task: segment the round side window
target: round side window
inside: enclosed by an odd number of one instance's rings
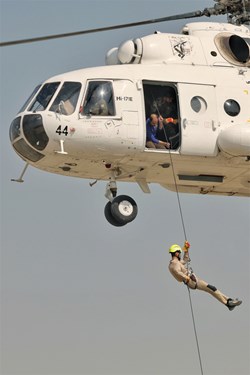
[[[203,98],[199,96],[196,96],[192,98],[190,103],[192,108],[194,112],[199,113],[203,113],[205,112],[207,108],[207,104],[204,98]]]
[[[237,116],[240,112],[240,106],[238,102],[232,99],[227,99],[224,104],[224,109],[226,113],[230,116]]]

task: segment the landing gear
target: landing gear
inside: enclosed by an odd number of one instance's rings
[[[116,182],[112,181],[107,184],[106,189],[106,193],[105,195],[109,200],[105,207],[104,212],[106,218],[109,223],[115,226],[123,226],[132,221],[136,218],[138,210],[136,202],[129,196],[125,195],[116,196],[117,191]]]
[[[111,202],[109,201],[106,205],[104,211],[105,216],[107,220],[111,225],[119,227],[119,226],[123,226],[124,225],[123,223],[119,223],[113,216],[111,210]]]

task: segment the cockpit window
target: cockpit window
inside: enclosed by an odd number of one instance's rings
[[[25,137],[30,144],[35,148],[40,151],[44,150],[47,145],[49,141],[49,139],[45,131],[43,124],[42,116],[39,114],[28,114],[30,115],[25,115],[23,119],[23,132]]]
[[[20,116],[16,118],[12,121],[10,128],[10,139],[12,143],[16,138],[18,138],[20,135],[21,117]]]
[[[33,91],[32,93],[21,108],[19,112],[19,113],[24,111],[28,105],[31,100],[35,95],[38,91],[42,85],[40,83]]]
[[[52,82],[54,83],[49,83],[45,84],[37,95],[31,106],[27,109],[30,111],[34,112],[41,111],[45,110],[51,100],[57,89],[60,83],[61,82]]]
[[[65,115],[71,115],[75,110],[79,95],[81,87],[81,83],[77,82],[65,82],[59,92],[50,109],[50,111],[58,112],[59,113]]]
[[[112,83],[107,81],[91,81],[89,83],[87,93],[83,105],[82,114],[86,115],[103,116],[113,116],[115,112],[114,107],[114,101],[113,94]]]

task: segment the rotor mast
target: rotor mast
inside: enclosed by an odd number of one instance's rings
[[[203,16],[207,16],[208,17],[218,15],[227,15],[228,21],[228,22],[232,24],[239,25],[245,24],[246,25],[250,25],[250,0],[213,0],[217,3],[213,7],[209,8],[205,8],[203,12],[202,13]]]

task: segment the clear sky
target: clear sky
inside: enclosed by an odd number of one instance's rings
[[[134,222],[122,228],[112,227],[106,220],[103,212],[106,201],[104,195],[106,182],[99,182],[91,188],[88,180],[74,179],[46,173],[30,167],[27,171],[23,185],[9,181],[19,176],[24,164],[11,147],[9,139],[9,125],[21,106],[37,84],[56,74],[85,67],[104,65],[105,53],[125,40],[146,35],[158,30],[164,32],[178,32],[186,21],[178,21],[25,45],[1,48],[0,112],[1,118],[0,154],[1,172],[1,360],[1,375],[199,375],[200,371],[187,290],[185,286],[176,282],[168,272],[169,255],[168,248],[173,243],[183,243],[184,239],[176,195],[156,185],[151,185],[151,195],[144,194],[136,184],[118,183],[118,193],[132,196],[138,204],[139,214]],[[181,194],[180,197],[188,239],[191,243],[192,266],[197,274],[226,294],[243,299],[243,304],[231,312],[206,293],[191,292],[203,366],[204,375],[249,375],[250,330],[249,326],[250,264],[250,207],[248,198],[200,196]],[[160,0],[46,1],[0,0],[1,41],[39,36],[131,22],[201,9],[213,5],[213,1],[197,0]]]

